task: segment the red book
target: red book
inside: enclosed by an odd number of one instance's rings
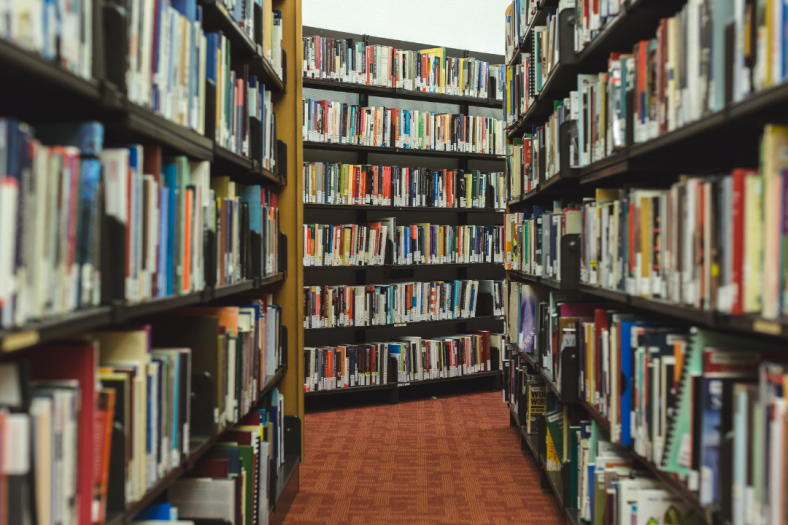
[[[107,491],[108,483],[111,451],[112,435],[116,391],[112,389],[101,389],[97,395],[97,404],[93,429],[94,435],[93,476],[94,490],[93,495],[95,504],[94,508],[93,523],[104,523],[106,516]]]
[[[93,469],[95,445],[94,425],[96,420],[97,397],[96,386],[96,375],[98,356],[98,349],[92,342],[73,342],[41,346],[35,349],[34,355],[20,354],[9,354],[8,359],[29,361],[31,379],[42,381],[75,380],[79,382],[80,405],[77,456],[77,508],[78,524],[92,524],[91,509],[93,494]]]
[[[392,184],[391,179],[391,167],[387,165],[384,169],[384,174],[383,189],[384,201],[386,205],[392,205],[391,200],[392,196],[391,187]]]
[[[732,314],[744,314],[743,303],[744,296],[743,283],[744,241],[745,207],[745,181],[748,176],[758,176],[758,171],[750,169],[737,169],[732,172],[733,181],[732,232],[732,282],[735,290],[735,294],[731,310]]]
[[[481,372],[487,371],[491,371],[490,339],[490,331],[471,331],[470,333],[481,336],[482,346],[482,362],[478,364],[480,365],[479,370]]]
[[[229,469],[229,459],[211,458],[213,459],[201,459],[188,471],[183,476],[188,477],[209,478],[220,479],[229,478],[230,474]]]
[[[380,174],[379,173],[379,166],[375,165],[376,166],[372,166],[372,184],[371,193],[375,198],[378,204],[380,204],[380,195],[379,190],[380,192],[379,178]]]

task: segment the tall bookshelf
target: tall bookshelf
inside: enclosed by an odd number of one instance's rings
[[[83,334],[136,323],[144,323],[184,307],[236,304],[246,295],[273,294],[274,302],[282,307],[281,355],[283,364],[260,385],[260,397],[252,403],[253,408],[275,388],[285,395],[284,422],[284,461],[282,467],[271,469],[270,494],[267,523],[282,523],[299,488],[299,465],[303,457],[303,400],[301,352],[302,338],[301,273],[296,264],[300,257],[301,194],[298,181],[302,155],[300,126],[301,118],[301,0],[274,0],[269,5],[282,13],[282,76],[262,53],[263,3],[248,2],[259,30],[253,35],[247,34],[220,0],[198,0],[204,32],[220,31],[227,39],[234,65],[243,63],[271,93],[276,120],[275,168],[266,169],[255,148],[245,157],[221,146],[214,138],[218,130],[208,124],[214,119],[206,117],[205,134],[199,134],[131,101],[127,95],[124,66],[128,64],[125,11],[107,3],[86,2],[91,8],[92,65],[90,78],[79,77],[52,61],[0,38],[0,67],[5,75],[0,90],[0,115],[32,124],[97,121],[104,126],[104,147],[138,144],[159,146],[165,156],[185,156],[190,161],[211,161],[211,177],[229,176],[235,184],[258,185],[271,190],[279,199],[279,271],[221,286],[206,286],[203,290],[135,303],[104,295],[99,306],[78,309],[70,313],[0,331],[0,362],[19,354],[35,361],[39,345],[77,339]],[[229,425],[219,432],[209,436],[193,436],[181,461],[137,500],[108,504],[105,523],[115,525],[129,523],[151,503],[160,502],[170,487],[192,468],[231,429]],[[216,110],[216,86],[206,79],[206,115]],[[250,125],[251,141],[262,140],[258,129]],[[101,270],[105,277],[113,274],[113,269],[102,264]]]
[[[401,88],[341,82],[326,79],[308,78],[303,78],[304,97],[367,106],[380,106],[500,118],[500,103],[492,91],[482,98],[457,96],[408,90]],[[489,154],[381,147],[304,141],[304,161],[445,169],[479,170],[483,173],[501,172],[503,168],[502,157]],[[497,263],[394,265],[387,254],[386,264],[375,266],[304,266],[304,285],[366,285],[468,279],[503,279],[504,273]],[[304,204],[304,224],[359,224],[385,217],[395,217],[398,225],[419,223],[486,226],[501,225],[501,211],[493,208],[489,202],[486,208],[441,208],[393,206]],[[395,324],[391,325],[304,329],[304,346],[312,347],[393,341],[402,336],[441,337],[467,333],[472,330],[487,330],[493,333],[502,333],[503,319],[477,308],[476,318]],[[496,362],[497,354],[493,358],[493,370],[456,377],[417,381],[399,382],[394,370],[395,358],[390,358],[387,384],[323,390],[307,392],[304,397],[315,401],[330,396],[380,391],[392,403],[398,402],[400,389],[416,389],[426,385],[449,381],[488,382],[494,386],[499,385],[501,374]],[[370,45],[390,46],[397,49],[418,51],[436,46],[309,27],[303,27],[303,37],[316,36],[339,40],[350,39]],[[446,57],[472,57],[494,64],[504,63],[501,56],[447,48]]]
[[[632,111],[627,112],[625,143],[610,154],[581,167],[572,167],[570,160],[570,131],[568,122],[560,127],[560,170],[554,176],[546,176],[543,169],[535,175],[535,185],[510,198],[506,211],[515,213],[541,206],[552,210],[554,201],[562,201],[561,208],[582,208],[583,199],[595,198],[597,190],[627,188],[669,189],[687,174],[730,174],[736,168],[764,169],[764,127],[768,124],[783,124],[788,85],[782,82],[751,93],[741,101],[734,98],[734,60],[736,31],[732,15],[713,31],[721,30],[722,62],[724,69],[714,81],[724,83],[724,100],[717,111],[706,111],[698,118],[644,140],[635,140]],[[716,307],[691,305],[667,296],[668,292],[646,293],[633,289],[635,285],[623,282],[604,286],[598,281],[592,285],[584,257],[584,231],[579,234],[570,234],[557,239],[561,260],[557,277],[548,278],[530,271],[512,270],[506,272],[509,283],[528,283],[553,293],[571,292],[578,302],[603,303],[608,310],[636,315],[658,327],[681,327],[692,342],[704,329],[731,340],[731,347],[745,354],[786,345],[788,326],[784,316],[768,317],[759,312],[732,313],[718,303]],[[602,432],[619,436],[610,441],[631,453],[635,466],[658,480],[692,512],[710,525],[737,523],[736,505],[739,498],[734,462],[737,433],[724,422],[739,415],[732,400],[722,401],[722,420],[719,447],[719,493],[709,493],[708,480],[682,476],[667,468],[665,459],[657,462],[631,444],[620,445],[620,429],[598,405],[583,398],[582,349],[574,343],[559,350],[562,375],[558,382],[541,363],[546,347],[537,347],[534,353],[518,353],[516,335],[510,333],[511,360],[505,365],[512,378],[541,377],[559,405],[593,423]],[[573,26],[578,23],[574,7],[559,11],[559,0],[537,1],[536,15],[516,47],[510,66],[531,49],[534,27],[544,25],[549,15],[556,15],[560,29],[561,60],[527,110],[506,129],[509,143],[548,121],[556,103],[578,89],[577,74],[607,72],[611,52],[631,53],[637,43],[655,38],[662,19],[672,17],[690,2],[678,1],[621,0],[618,14],[608,19],[589,43],[576,51]],[[585,523],[570,495],[574,465],[567,458],[560,471],[549,471],[546,464],[546,419],[540,416],[529,433],[526,429],[527,395],[509,390],[510,381],[506,380],[506,399],[510,400],[510,423],[520,431],[521,449],[532,456],[540,468],[542,487],[552,491],[565,514],[566,522],[575,525]],[[626,92],[626,102],[629,109],[638,93]],[[758,448],[761,444],[748,441],[745,451]],[[624,395],[623,384],[620,390],[606,393],[614,397]],[[693,444],[691,455],[704,453]],[[747,379],[758,385],[758,377]],[[780,359],[762,357],[764,362]],[[720,213],[733,213],[732,207]],[[612,369],[611,374],[627,372]]]

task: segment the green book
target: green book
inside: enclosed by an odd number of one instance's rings
[[[548,431],[552,439],[559,458],[562,464],[565,460],[563,456],[564,417],[562,408],[544,415]]]

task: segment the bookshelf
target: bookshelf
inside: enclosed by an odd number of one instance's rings
[[[258,30],[250,35],[220,0],[198,0],[193,7],[201,10],[202,31],[223,33],[235,68],[246,67],[272,95],[273,110],[277,118],[271,154],[276,164],[270,167],[257,143],[262,143],[261,122],[246,114],[250,142],[254,143],[244,156],[223,146],[218,139],[218,124],[212,116],[217,107],[216,85],[209,78],[204,81],[205,129],[201,134],[131,100],[126,83],[126,15],[108,5],[91,3],[91,65],[89,79],[71,72],[52,61],[0,37],[0,67],[6,75],[0,86],[0,116],[15,118],[34,127],[50,123],[95,121],[102,125],[104,149],[138,143],[158,149],[162,156],[186,157],[189,162],[210,161],[210,178],[226,177],[238,185],[257,186],[278,197],[279,230],[276,235],[278,271],[267,272],[263,261],[257,261],[259,275],[247,267],[245,276],[227,284],[207,284],[200,289],[132,302],[103,294],[99,304],[0,329],[0,367],[16,361],[35,360],[41,348],[83,338],[83,334],[126,329],[139,323],[150,323],[188,307],[220,307],[240,304],[269,293],[281,310],[281,330],[276,333],[281,361],[256,387],[247,417],[257,408],[268,407],[273,391],[285,395],[281,427],[281,466],[271,465],[269,507],[257,509],[269,515],[261,520],[271,524],[282,523],[299,487],[299,465],[303,457],[303,400],[301,347],[303,343],[302,277],[294,262],[299,260],[302,205],[296,166],[301,166],[301,8],[301,0],[280,0],[250,4]],[[166,501],[167,493],[200,462],[210,457],[214,446],[235,431],[230,423],[217,432],[193,434],[178,460],[146,487],[141,497],[110,495],[103,522],[112,525],[131,523],[148,506]],[[264,56],[262,4],[281,12],[282,74],[278,73],[272,60]],[[109,469],[110,486],[127,472],[123,464],[112,463]],[[103,259],[99,267],[107,281],[117,275]],[[80,506],[92,500],[92,494],[79,493]],[[121,455],[125,440],[134,440],[121,432]],[[214,411],[210,397],[204,409]],[[90,523],[80,514],[79,523]],[[102,212],[102,228],[108,216]],[[200,416],[213,421],[214,414]],[[210,259],[207,245],[204,257]],[[199,390],[187,395],[199,396]]]
[[[560,260],[559,279],[544,277],[528,250],[535,237],[519,237],[515,259],[527,265],[527,272],[516,266],[506,272],[510,287],[528,286],[538,298],[517,298],[538,309],[550,297],[574,306],[592,305],[593,315],[548,314],[551,321],[569,328],[559,329],[557,350],[550,341],[539,342],[541,328],[535,326],[536,346],[527,353],[510,340],[510,360],[504,364],[505,393],[510,407],[510,423],[520,431],[522,451],[532,454],[541,472],[543,487],[549,488],[565,511],[567,524],[585,523],[583,504],[567,492],[578,469],[578,457],[563,457],[559,480],[547,469],[543,450],[548,417],[535,411],[530,417],[537,430],[527,433],[530,382],[549,392],[548,410],[563,410],[563,424],[577,430],[581,443],[588,428],[593,439],[603,440],[625,457],[627,467],[657,483],[684,515],[708,524],[742,524],[746,513],[767,509],[762,499],[743,504],[740,495],[750,489],[750,481],[740,482],[741,464],[768,477],[773,469],[782,469],[783,459],[766,451],[766,458],[754,459],[750,452],[764,446],[756,437],[742,445],[747,428],[766,433],[773,426],[752,417],[752,405],[770,410],[775,403],[756,392],[745,404],[739,393],[747,382],[753,389],[766,388],[768,373],[782,373],[773,363],[785,349],[786,323],[780,301],[776,313],[766,313],[770,285],[733,281],[725,257],[742,257],[752,272],[767,272],[768,261],[752,265],[752,248],[734,244],[726,225],[736,223],[736,210],[770,206],[768,199],[744,200],[740,207],[715,206],[738,171],[769,185],[769,167],[774,158],[773,138],[781,133],[788,85],[783,81],[736,99],[735,26],[739,16],[734,7],[723,22],[708,20],[716,35],[709,52],[724,88],[722,101],[697,98],[710,107],[670,128],[636,139],[636,117],[632,110],[637,92],[622,88],[624,143],[586,162],[570,160],[571,128],[577,123],[569,117],[556,131],[560,168],[552,177],[544,174],[545,148],[534,152],[533,183],[507,198],[509,214],[523,213],[523,224],[540,208],[540,225],[528,224],[539,236],[550,217],[560,217],[569,230],[570,213],[579,210],[578,230],[554,237]],[[648,41],[671,48],[675,44],[659,30],[690,1],[621,0],[618,14],[607,19],[589,42],[567,54],[561,47],[561,62],[528,107],[506,130],[510,143],[551,120],[556,105],[580,88],[560,71],[571,63],[575,74],[606,74],[605,96],[611,96],[609,58],[612,53],[630,54],[639,42]],[[681,355],[705,360],[735,355],[744,360],[738,370],[721,370],[726,396],[718,405],[719,427],[707,427],[709,393],[699,386],[712,379],[706,360],[688,373],[685,363],[675,365],[680,374],[652,394],[661,398],[659,410],[648,391],[625,410],[623,404],[633,390],[647,388],[635,375],[644,371],[638,356],[644,346],[649,346],[649,380],[656,380],[657,367],[672,367],[678,354],[662,353],[658,332],[683,338]],[[612,212],[613,204],[640,213],[640,188],[655,189],[653,215],[661,224],[658,253],[665,266],[637,263],[627,251],[610,258],[617,243],[642,253],[627,235],[634,230]],[[707,249],[704,256],[683,266],[689,280],[677,277],[679,256],[672,241],[695,231]],[[510,65],[527,49],[534,25],[543,25],[551,13],[561,22],[573,8],[558,12],[560,3],[539,2],[536,21],[527,27]],[[706,192],[704,228],[686,223],[698,203],[676,192],[695,181]],[[681,449],[693,459],[685,470],[678,469],[671,455],[676,436],[696,440]],[[595,216],[609,213],[610,226],[627,230],[604,230],[597,245],[589,233],[597,224]],[[644,288],[629,271],[630,263],[636,274],[647,267],[649,278],[664,279],[665,287]],[[735,296],[757,293],[758,304],[735,312]],[[746,238],[759,229],[768,231],[776,216],[765,211],[760,223],[746,229]],[[608,143],[611,117],[609,106],[602,116],[608,121],[601,137],[603,149]],[[632,322],[632,348],[620,345],[628,337],[618,330]],[[573,29],[568,29],[557,46],[575,46]],[[521,331],[510,304],[506,323]],[[732,281],[737,294],[728,300],[723,287]],[[692,273],[695,266],[716,268],[713,274]],[[715,466],[706,463],[710,447],[715,442]],[[783,492],[782,482],[772,481],[765,490]],[[567,249],[567,237],[582,244],[581,250]],[[687,421],[689,435],[675,423],[680,417]],[[687,286],[697,287],[697,296],[682,295]],[[652,239],[654,229],[647,227],[639,238]],[[693,404],[692,418],[680,407],[682,403]],[[770,254],[770,238],[758,249]],[[671,202],[665,214],[656,202]],[[663,104],[662,94],[653,93],[658,104]],[[588,250],[600,246],[599,258]],[[690,381],[699,388],[688,395]],[[611,384],[593,374],[606,374]],[[687,215],[672,215],[680,207]],[[773,272],[783,273],[782,261]],[[552,373],[559,366],[558,382]],[[690,244],[685,253],[696,253]],[[727,422],[738,417],[738,426]],[[712,2],[714,11],[723,3]]]
[[[349,101],[356,99],[358,104],[392,107],[414,107],[429,111],[433,106],[444,112],[492,116],[501,106],[495,95],[492,84],[487,97],[472,97],[414,91],[398,88],[305,77],[302,82],[306,98]],[[393,166],[426,166],[434,170],[447,169],[479,170],[483,173],[501,171],[503,157],[487,154],[310,142],[304,141],[304,159],[308,162],[331,162]],[[387,263],[382,265],[360,266],[304,266],[304,286],[343,285],[385,285],[405,282],[450,281],[456,279],[501,279],[505,276],[497,263],[425,264],[400,265]],[[500,226],[500,210],[496,210],[488,194],[485,208],[454,208],[448,207],[303,204],[304,224],[359,224],[373,222],[383,217],[395,217],[398,225],[424,223],[458,226],[463,225]],[[495,333],[502,332],[502,317],[483,311],[477,306],[476,317],[367,326],[304,329],[304,347],[347,345],[392,341],[403,336],[440,337],[466,333],[471,330],[485,330]],[[304,396],[309,399],[327,396],[386,390],[390,402],[397,403],[399,389],[449,381],[492,381],[493,386],[499,384],[501,373],[498,369],[453,377],[405,381],[393,374],[396,358],[390,357],[388,383],[308,391]],[[370,45],[391,46],[397,49],[412,50],[426,49],[433,46],[315,28],[304,27],[303,37],[318,36],[331,39],[350,39]],[[494,64],[502,64],[502,57],[447,48],[446,57],[471,57]]]

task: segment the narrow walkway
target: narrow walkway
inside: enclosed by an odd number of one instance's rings
[[[498,392],[465,395],[327,412],[307,414],[305,418],[306,460],[301,469],[300,490],[286,518],[285,525],[352,524],[389,524],[430,525],[436,524],[503,525],[507,524],[560,525],[565,521],[555,499],[539,487],[538,466],[521,452],[518,432],[509,425],[509,410]]]

